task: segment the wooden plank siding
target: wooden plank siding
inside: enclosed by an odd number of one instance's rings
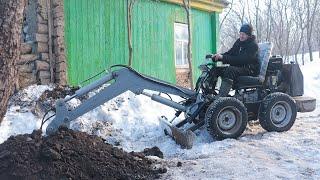
[[[68,83],[71,85],[77,85],[82,81],[105,69],[114,64],[128,64],[128,56],[126,10],[126,0],[64,0],[65,18],[65,34],[67,54],[68,76]],[[174,23],[179,22],[186,23],[186,14],[184,10],[180,5],[158,1],[142,0],[138,0],[134,6],[132,20],[133,38],[133,68],[142,73],[153,76],[172,83],[176,83],[175,70],[174,43]],[[216,35],[218,14],[194,9],[192,11],[193,47],[193,58],[194,78],[200,74],[196,67],[202,62],[205,55],[216,51],[217,44]]]

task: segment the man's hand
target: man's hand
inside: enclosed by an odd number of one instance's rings
[[[223,59],[223,55],[222,55],[218,53],[212,56],[214,57],[212,58],[214,61],[218,61]]]
[[[211,59],[215,58],[214,57],[214,55],[212,54],[207,54],[205,58],[208,59],[210,58]]]

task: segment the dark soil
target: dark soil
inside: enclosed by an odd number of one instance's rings
[[[55,100],[60,98],[64,98],[68,95],[72,95],[76,92],[75,91],[79,89],[78,87],[74,87],[76,88],[65,86],[67,87],[61,86],[57,86],[52,90],[48,90],[44,91],[44,93],[40,96],[39,100],[44,101],[48,99],[55,99]]]
[[[35,131],[31,134],[19,135],[15,137],[11,137],[5,142],[0,145],[0,179],[152,179],[159,178],[161,173],[166,172],[166,169],[157,169],[153,168],[153,162],[140,153],[136,156],[135,153],[128,153],[109,144],[106,144],[102,138],[81,132],[77,132],[64,128],[60,128],[56,134],[42,138],[40,131]]]
[[[12,95],[9,102],[8,106],[20,106],[20,109],[16,110],[19,112],[27,112],[31,110],[31,112],[40,117],[42,117],[47,111],[52,109],[53,111],[55,108],[55,104],[56,100],[60,98],[64,98],[68,95],[73,95],[78,88],[74,88],[66,86],[57,86],[52,90],[47,90],[43,92],[41,96],[37,99],[33,99],[36,97],[28,97],[28,96],[27,92],[21,91],[18,92]],[[88,97],[84,96],[78,100],[83,100]]]
[[[72,95],[76,93],[74,92],[80,88],[65,87],[61,86],[57,86],[52,90],[47,90],[43,92],[43,93],[36,102],[35,109],[35,114],[41,117],[42,116],[48,111],[51,110],[55,111],[55,103],[57,99],[64,98],[68,95]],[[83,99],[85,98],[84,96]]]
[[[156,156],[163,159],[163,154],[159,148],[158,147],[154,147],[152,148],[147,148],[143,150],[145,151],[141,152],[146,156]]]
[[[162,159],[164,158],[162,157],[164,157],[162,152],[159,148],[155,146],[156,147],[148,148],[145,149],[141,152],[131,152],[130,154],[140,157],[151,156],[156,156]]]

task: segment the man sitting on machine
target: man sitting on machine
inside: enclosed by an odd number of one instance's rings
[[[222,54],[216,53],[218,54],[211,55],[212,61],[221,61],[225,64],[230,64],[230,66],[226,67],[217,68],[213,68],[210,73],[215,80],[220,76],[222,80],[219,92],[218,97],[225,97],[229,94],[230,88],[231,90],[233,84],[239,76],[256,76],[259,72],[258,50],[258,46],[255,35],[252,34],[253,29],[251,25],[247,24],[243,24],[240,29],[239,38],[233,45],[233,47],[228,51]]]

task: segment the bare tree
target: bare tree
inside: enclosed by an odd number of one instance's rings
[[[296,48],[296,49],[294,52],[295,60],[297,63],[297,56],[300,50],[302,44],[306,26],[306,17],[304,13],[303,14],[305,7],[303,0],[301,3],[299,0],[295,0],[292,7],[297,10],[295,11],[294,11],[296,19],[295,24],[296,22],[296,32],[300,33],[300,35],[295,44]],[[304,52],[303,53],[304,55]]]
[[[236,17],[237,17],[241,24],[245,21],[246,8],[245,3],[241,3],[239,7],[239,9],[232,9],[233,12]],[[236,22],[236,19],[235,20]]]
[[[226,16],[222,16],[223,18],[221,22],[220,33],[220,49],[227,50],[238,37],[238,26],[245,22],[250,23],[252,21],[258,41],[264,40],[274,43],[273,53],[283,56],[285,60],[289,60],[289,56],[295,56],[296,63],[297,61],[298,54],[302,53],[303,55],[307,50],[310,55],[310,59],[313,60],[312,53],[316,48],[320,50],[320,13],[318,13],[320,10],[319,0],[308,0],[304,1],[298,0],[283,0],[279,1],[265,0],[233,0],[232,9],[227,9]]]
[[[319,54],[318,55],[320,59],[320,16],[318,13],[317,17],[317,21],[315,22],[319,23],[314,27],[316,27],[315,31],[317,42],[317,43]]]
[[[224,22],[230,13],[233,7],[233,4],[234,0],[233,0],[230,2],[230,6],[228,11],[223,17],[221,21],[220,20],[219,28],[221,31],[221,27],[222,27]]]
[[[7,105],[9,98],[13,93],[16,80],[17,76],[16,62],[20,55],[20,50],[22,27],[23,19],[23,15],[26,4],[26,0],[0,0],[0,124],[5,114],[7,109]]]
[[[259,25],[260,17],[259,19],[260,11],[260,1],[255,1],[255,10],[256,8],[255,15],[255,20],[256,32],[256,36],[259,41],[261,39]]]
[[[307,24],[306,28],[307,34],[307,43],[310,59],[310,61],[313,61],[312,48],[312,39],[313,31],[315,16],[317,12],[316,9],[317,11],[318,1],[320,0],[306,0],[307,8]]]
[[[271,27],[271,18],[272,10],[271,5],[272,1],[270,0],[269,0],[267,4],[266,3],[267,7],[267,18],[268,16],[267,22],[267,26],[266,31],[267,29],[266,41],[270,41]]]
[[[285,42],[285,48],[284,52],[286,61],[288,57],[292,49],[291,43],[294,39],[292,31],[293,21],[293,16],[289,15],[290,7],[290,5],[291,5],[289,0],[285,0],[287,1],[282,1],[280,2],[284,3],[284,12],[285,30],[284,34]]]
[[[305,57],[304,59],[305,53],[305,43],[303,40],[302,45],[302,65],[306,64],[305,63]]]
[[[190,0],[183,0],[184,9],[185,9],[187,17],[188,33],[188,53],[187,53],[189,69],[189,77],[191,89],[193,89],[193,76],[192,59],[192,32],[191,15],[191,7]]]
[[[239,27],[244,21],[245,23],[246,6],[242,5],[243,4],[239,5],[238,0],[233,0],[229,10],[228,11],[223,17],[223,23],[221,20],[219,30],[220,28],[220,44],[219,51],[223,52],[230,48],[230,47],[238,37],[239,31]],[[236,4],[234,3],[237,2]]]
[[[249,5],[250,3],[251,5],[250,0],[247,0],[246,3],[246,5],[245,5],[247,8],[247,14],[248,20],[247,20],[250,24],[254,24],[252,23],[253,21],[251,16],[252,12],[251,14],[251,9]]]
[[[133,51],[132,40],[132,15],[133,7],[136,1],[137,0],[127,0],[127,26],[128,40],[128,44],[129,56],[128,65],[131,66],[132,66]]]

